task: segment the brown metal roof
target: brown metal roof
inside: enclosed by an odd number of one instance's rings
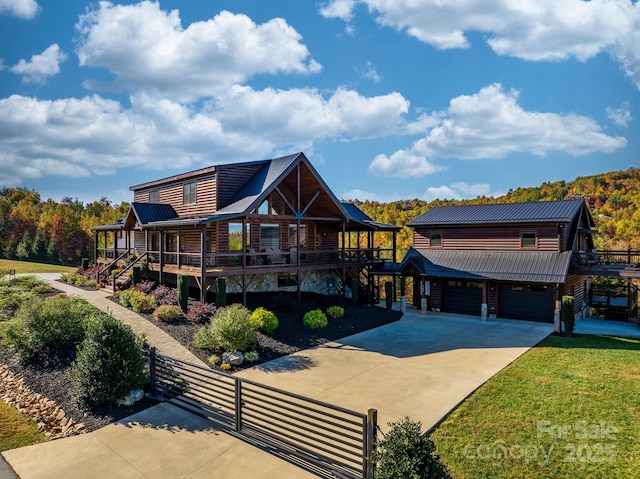
[[[583,199],[570,200],[499,204],[464,205],[450,206],[436,206],[417,218],[409,222],[407,226],[459,225],[486,224],[548,223],[570,223],[585,206]]]
[[[401,272],[412,265],[422,274],[434,277],[507,281],[534,283],[565,283],[572,252],[498,251],[456,250],[434,250],[410,248],[400,266]]]

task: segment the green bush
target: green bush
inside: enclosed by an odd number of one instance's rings
[[[258,341],[258,333],[254,326],[250,320],[250,311],[242,305],[235,304],[218,309],[210,322],[195,332],[193,342],[196,347],[207,349],[215,349],[219,348],[226,351],[245,351],[256,345]]]
[[[252,312],[249,319],[255,330],[260,330],[266,333],[270,333],[276,329],[277,329],[279,325],[279,321],[276,315],[272,312],[262,307],[259,307]]]
[[[35,275],[25,275],[23,276],[16,276],[10,279],[8,283],[10,286],[21,289],[21,290],[28,291],[39,285],[45,284],[46,283]]]
[[[327,309],[326,314],[330,317],[336,319],[336,318],[340,318],[344,316],[344,308],[335,305],[328,308]]]
[[[84,319],[86,315],[93,313],[98,310],[80,298],[73,298],[60,295],[43,300],[35,297],[28,298],[16,312],[14,319],[10,320],[3,332],[4,341],[15,349],[19,361],[24,362],[39,352],[46,352],[77,343],[82,340],[84,333]]]
[[[160,305],[153,313],[153,318],[158,321],[171,321],[179,318],[183,316],[182,310],[179,306],[175,305]]]
[[[303,317],[303,324],[313,329],[324,328],[328,325],[328,321],[326,315],[319,309],[308,311]]]
[[[396,479],[401,478],[424,479],[449,478],[448,474],[444,465],[440,462],[439,457],[435,452],[435,446],[432,440],[421,432],[421,423],[413,421],[407,417],[395,423],[388,423],[391,428],[382,440],[376,441],[376,447],[374,451],[373,460],[376,464],[375,473],[375,479]]]
[[[153,296],[142,293],[136,291],[136,294],[133,294],[130,299],[130,302],[132,310],[137,313],[147,313],[152,311],[156,308],[157,304],[155,299]]]
[[[194,334],[192,341],[194,346],[201,349],[214,349],[218,346],[210,330],[210,324],[198,328]]]
[[[115,296],[119,303],[121,305],[125,307],[131,307],[131,299],[134,294],[138,291],[132,288],[130,289],[120,290],[115,293]]]
[[[69,371],[69,376],[72,382],[72,396],[82,408],[89,408],[104,405],[114,405],[132,390],[142,388],[146,382],[146,360],[143,353],[143,340],[136,337],[129,326],[122,323],[109,314],[101,313],[88,320],[86,336],[80,347],[76,358]]]
[[[189,276],[185,275],[177,275],[178,304],[184,313],[187,313],[188,308],[189,290]]]
[[[562,319],[565,327],[565,333],[568,337],[572,337],[574,328],[575,321],[574,298],[573,296],[562,296],[562,307],[561,311],[562,315]]]
[[[47,284],[43,284],[35,286],[31,290],[31,292],[35,294],[47,294],[52,292],[53,288]]]

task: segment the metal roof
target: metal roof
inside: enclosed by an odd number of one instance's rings
[[[395,225],[380,223],[373,220],[368,215],[358,208],[358,206],[352,203],[342,202],[341,205],[347,214],[348,218],[350,222],[356,222],[364,225],[376,230],[398,231],[402,228]]]
[[[502,224],[559,222],[564,223],[570,223],[585,205],[583,199],[569,200],[520,203],[438,206],[434,207],[417,218],[409,222],[408,226],[463,225],[482,224]]]
[[[571,258],[571,251],[561,252],[509,251],[455,250],[435,250],[410,248],[400,266],[401,272],[412,265],[422,274],[434,277],[509,281],[533,283],[565,283]]]
[[[140,225],[145,225],[152,222],[165,221],[178,218],[178,216],[173,207],[169,204],[147,203],[133,202],[130,206],[130,210],[135,216]]]

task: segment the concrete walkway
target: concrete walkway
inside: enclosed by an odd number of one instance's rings
[[[575,322],[574,332],[578,334],[585,334],[604,335],[634,338],[640,339],[640,326],[634,323],[615,321],[606,321],[602,319],[594,318],[586,318]]]
[[[45,280],[53,287],[64,292],[70,296],[77,296],[82,298],[99,309],[112,313],[114,317],[130,326],[135,334],[144,334],[149,344],[155,347],[159,353],[193,363],[206,366],[201,360],[160,328],[151,323],[144,318],[108,298],[113,295],[112,291],[103,289],[99,290],[86,290],[57,281],[59,274],[39,274],[38,276]]]

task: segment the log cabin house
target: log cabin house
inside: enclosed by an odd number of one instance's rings
[[[375,291],[370,272],[373,267],[385,262],[395,262],[395,238],[399,227],[374,222],[354,205],[340,202],[331,191],[302,152],[276,159],[213,166],[129,187],[135,197],[126,216],[115,224],[94,227],[96,264],[102,264],[102,278],[110,278],[115,290],[135,264],[143,265],[149,274],[161,283],[175,281],[177,275],[189,275],[193,287],[199,288],[200,301],[207,302],[207,293],[212,291],[215,278],[224,276],[228,293],[242,293],[244,303],[248,292],[314,292],[324,294],[344,293],[355,279],[363,295],[374,301]],[[386,232],[393,236],[393,249],[380,249],[373,246],[373,232]],[[126,264],[124,268],[112,275],[113,267]]]
[[[583,199],[573,200],[503,204],[488,204],[435,207],[407,224],[414,229],[412,246],[397,269],[403,281],[413,280],[413,303],[416,307],[430,310],[474,315],[548,322],[557,322],[562,295],[574,295],[577,318],[581,317],[588,304],[588,292],[591,286],[591,276],[581,271],[594,247],[592,234],[595,223]]]

